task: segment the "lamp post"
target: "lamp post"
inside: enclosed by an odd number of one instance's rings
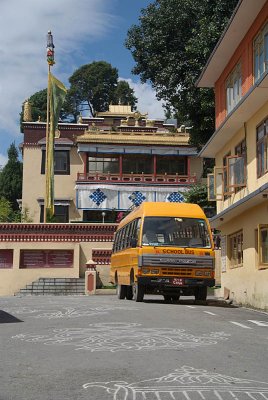
[[[102,214],[102,222],[104,225],[106,213],[104,212],[102,212],[101,216]]]

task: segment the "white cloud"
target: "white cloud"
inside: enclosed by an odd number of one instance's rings
[[[128,82],[130,87],[134,89],[135,95],[138,99],[138,106],[137,104],[138,110],[142,113],[148,113],[148,119],[161,119],[165,118],[164,114],[164,110],[163,108],[164,102],[157,100],[155,92],[149,84],[143,84],[139,82],[134,82],[130,79],[119,78]]]
[[[81,56],[82,45],[104,35],[115,24],[115,18],[107,13],[111,7],[110,0],[26,0],[22,1],[16,0],[1,0],[0,33],[1,40],[0,45],[1,72],[0,81],[0,126],[3,131],[10,132],[13,137],[19,134],[19,128],[18,119],[23,101],[38,90],[44,89],[47,85],[46,38],[47,31],[51,30],[54,36],[56,66],[53,68],[53,72],[61,79],[65,76],[70,76],[74,69],[78,67],[75,63],[79,51]]]
[[[1,154],[0,155],[0,168],[5,166],[6,162],[7,164],[8,159],[5,155]]]

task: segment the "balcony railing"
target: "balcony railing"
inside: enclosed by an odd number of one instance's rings
[[[100,182],[113,183],[142,183],[149,184],[151,183],[156,184],[179,185],[192,184],[196,183],[196,175],[187,176],[189,175],[177,175],[179,174],[171,175],[165,174],[157,175],[140,173],[142,174],[126,174],[118,175],[120,174],[102,173],[77,173],[77,182],[100,183]]]

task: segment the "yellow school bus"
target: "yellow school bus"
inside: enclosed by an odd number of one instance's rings
[[[117,285],[118,299],[134,299],[138,302],[142,302],[145,294],[162,294],[167,302],[178,301],[180,295],[194,295],[196,300],[206,300],[207,294],[207,288],[215,285],[214,272],[215,256],[211,231],[207,218],[201,208],[197,204],[182,203],[144,202],[121,221],[115,235],[111,260],[111,281]]]

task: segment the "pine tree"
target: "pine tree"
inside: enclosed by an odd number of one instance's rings
[[[0,174],[0,198],[4,198],[9,201],[14,211],[20,209],[17,200],[21,198],[22,194],[22,163],[19,159],[19,154],[14,142],[12,143],[8,150],[8,161],[2,170]]]

